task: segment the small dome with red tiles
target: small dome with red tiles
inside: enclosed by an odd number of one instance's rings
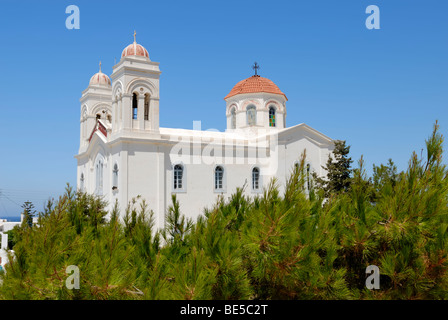
[[[149,55],[147,50],[141,45],[134,42],[126,47],[122,52],[122,57],[129,56],[133,56],[131,55],[137,56],[141,56],[149,58]]]
[[[100,68],[99,72],[93,75],[90,80],[89,85],[96,85],[109,87],[111,86],[111,82],[109,77],[101,71],[101,62],[100,64]]]
[[[126,47],[122,52],[122,53],[121,57],[130,56],[140,56],[145,57],[149,59],[149,55],[147,50],[141,45],[136,42],[136,33],[134,30],[134,42]]]
[[[258,93],[263,92],[283,95],[287,101],[286,95],[279,89],[277,85],[270,80],[266,78],[262,77],[258,75],[254,75],[237,83],[232,89],[229,93],[224,99],[229,98],[238,94],[253,93]]]

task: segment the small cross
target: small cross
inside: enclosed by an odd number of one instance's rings
[[[99,63],[99,70],[101,73],[101,60]]]
[[[257,70],[261,68],[260,67],[257,63],[256,61],[252,67],[255,71],[255,76],[257,76]]]
[[[134,29],[134,42],[136,42],[136,31]]]

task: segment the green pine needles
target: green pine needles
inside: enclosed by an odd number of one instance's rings
[[[25,223],[10,232],[11,251],[5,274],[0,274],[0,299],[218,299],[222,300],[245,299],[448,299],[448,171],[442,160],[442,138],[436,122],[432,135],[426,142],[425,160],[413,153],[406,172],[399,172],[391,159],[386,165],[374,166],[372,178],[367,176],[362,157],[354,170],[344,142],[338,142],[331,158],[327,163],[328,176],[324,179],[313,179],[309,192],[304,153],[298,166],[292,169],[284,193],[280,194],[277,182],[273,179],[262,195],[253,198],[246,196],[242,188],[226,199],[220,196],[214,206],[208,209],[195,221],[186,218],[175,195],[165,217],[165,230],[154,230],[154,215],[144,200],[138,198],[131,201],[120,218],[120,209],[116,203],[111,212],[105,212],[106,203],[98,197],[73,191],[69,186],[57,202],[49,202],[43,212],[38,213],[38,224]],[[366,267],[374,264],[380,269],[380,289],[366,289]],[[71,265],[79,267],[80,289],[68,289],[66,268]],[[27,215],[34,213],[30,203],[24,206]]]

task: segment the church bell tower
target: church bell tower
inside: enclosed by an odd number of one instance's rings
[[[151,61],[147,50],[141,45],[136,42],[136,34],[134,31],[134,42],[127,46],[122,52],[120,62],[113,67],[113,72],[111,76],[113,85],[112,88],[112,133],[125,132],[146,132],[159,133],[159,80],[161,72],[159,68],[159,63]]]

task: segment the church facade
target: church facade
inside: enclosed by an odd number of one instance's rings
[[[207,207],[211,208],[219,196],[229,197],[239,187],[244,187],[245,195],[258,196],[275,176],[282,192],[287,179],[306,149],[306,170],[308,175],[314,171],[319,175],[325,174],[322,168],[334,147],[333,140],[304,123],[286,128],[287,97],[272,81],[256,74],[237,83],[224,98],[223,113],[227,126],[226,132],[202,131],[197,122],[191,130],[159,127],[159,98],[160,74],[159,63],[151,61],[147,50],[135,41],[134,33],[134,41],[122,51],[121,59],[114,67],[110,77],[100,71],[91,77],[88,87],[81,93],[80,146],[77,156],[77,189],[103,196],[111,208],[117,200],[123,213],[127,204],[134,198],[145,199],[150,209],[155,212],[155,225],[163,229],[166,210],[171,203],[171,194],[176,193],[183,214],[194,219]]]

